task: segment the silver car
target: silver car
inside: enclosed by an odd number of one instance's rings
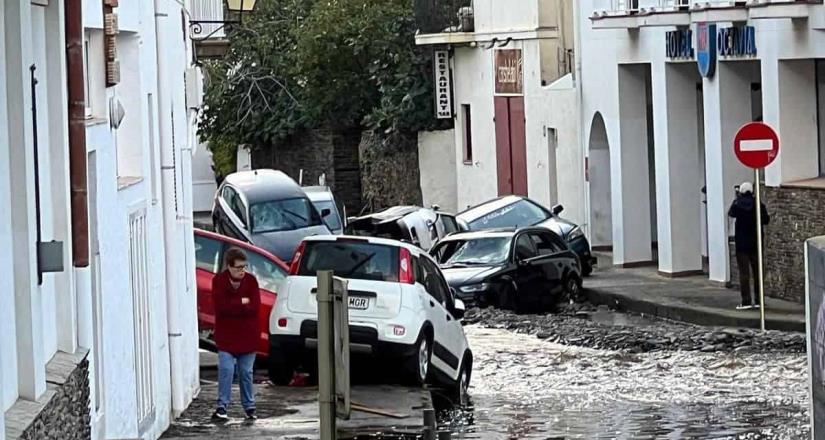
[[[329,215],[323,218],[324,222],[334,235],[342,235],[345,227],[342,220],[343,216],[330,188],[326,186],[311,186],[302,188],[319,212],[326,210],[330,211]]]
[[[319,212],[298,184],[283,172],[263,169],[261,170],[237,172],[229,175],[218,189],[213,206],[212,219],[216,232],[253,244],[268,251],[288,263],[292,260],[294,252],[300,242],[307,236],[320,235],[329,235],[330,231],[322,219],[332,214],[332,210],[324,209]]]

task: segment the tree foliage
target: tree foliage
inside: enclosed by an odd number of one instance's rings
[[[324,126],[344,128],[359,127],[371,129],[385,138],[435,128],[431,51],[425,47],[416,47],[414,40],[416,27],[412,0],[259,0],[259,7],[230,36],[230,49],[224,59],[208,63],[206,69],[208,80],[200,132],[206,140],[220,140],[222,144],[249,144],[259,149],[302,129]]]

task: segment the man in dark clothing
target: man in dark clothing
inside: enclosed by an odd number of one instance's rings
[[[228,420],[227,410],[230,403],[232,386],[236,370],[239,377],[241,401],[247,420],[255,420],[255,398],[253,384],[253,372],[256,353],[260,338],[259,320],[260,294],[258,283],[252,274],[247,273],[248,264],[246,255],[240,249],[234,248],[227,251],[225,260],[227,269],[214,277],[212,291],[215,308],[215,319],[214,337],[219,353],[219,380],[217,408],[213,416],[216,420]]]
[[[736,309],[760,308],[758,263],[756,203],[753,193],[752,183],[746,182],[739,186],[739,192],[729,211],[729,216],[735,218],[735,241],[737,265],[740,279],[741,304]],[[763,225],[769,224],[770,218],[765,205],[761,203],[761,217]],[[753,296],[756,300],[751,299],[750,282],[751,274],[753,274]]]

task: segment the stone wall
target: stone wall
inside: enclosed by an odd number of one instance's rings
[[[396,205],[422,205],[422,197],[420,180],[417,136],[405,137],[397,136],[389,145],[385,145],[371,133],[366,132],[363,136],[359,149],[359,155],[361,159],[361,179],[363,191],[363,199],[366,210],[374,212]]]
[[[825,234],[825,189],[785,186],[779,188],[763,187],[763,200],[771,216],[771,223],[766,228],[764,248],[765,288],[765,295],[797,302],[804,303],[805,284],[804,247],[807,239]],[[738,271],[736,267],[735,257],[732,249],[731,268],[731,284],[738,286]]]
[[[91,438],[90,415],[90,391],[87,352],[71,354],[58,352],[47,366],[47,391],[38,402],[18,400],[6,413],[6,438],[10,440],[14,439],[29,440],[85,440]]]
[[[321,175],[325,175],[325,184],[331,188],[339,204],[346,205],[348,213],[361,208],[362,204],[361,197],[359,159],[358,153],[361,134],[359,130],[312,129],[293,135],[267,148],[257,148],[252,151],[252,168],[270,168],[283,171],[297,181],[303,169],[303,185],[308,186],[317,185]]]

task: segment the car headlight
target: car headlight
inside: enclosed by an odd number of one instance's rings
[[[489,283],[482,283],[460,287],[459,290],[464,293],[475,293],[484,291],[488,290],[490,286]]]
[[[584,233],[581,227],[576,226],[573,230],[571,230],[567,237],[567,241],[569,242],[584,236]]]

